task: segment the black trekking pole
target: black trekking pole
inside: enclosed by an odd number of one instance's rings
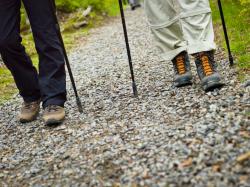
[[[68,71],[69,75],[72,85],[76,99],[76,101],[78,108],[79,112],[82,113],[83,111],[82,105],[77,91],[76,86],[73,75],[70,65],[69,61],[65,47],[64,43],[60,30],[60,28],[56,13],[56,8],[55,1],[53,0],[47,0],[50,1],[50,7],[55,24],[56,32],[61,44],[64,56],[64,58]]]
[[[225,38],[228,51],[230,65],[233,66],[234,64],[234,60],[231,52],[230,43],[229,41],[227,29],[224,16],[222,5],[221,0],[218,0],[218,4],[221,18],[223,27],[224,34]]]
[[[135,97],[138,97],[138,93],[134,75],[133,66],[131,54],[129,43],[127,31],[125,18],[124,13],[123,7],[122,0],[118,0],[119,2],[121,16],[123,28],[125,40],[127,52],[129,64],[131,75],[132,82],[132,86],[133,92]]]

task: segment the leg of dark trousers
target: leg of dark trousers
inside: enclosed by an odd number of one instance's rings
[[[30,20],[31,25],[33,34],[35,41],[36,47],[39,57],[39,79],[41,94],[42,92],[43,107],[50,105],[56,105],[63,106],[66,100],[66,81],[65,64],[64,57],[61,45],[58,37],[56,33],[55,23],[53,17],[53,12],[51,12],[50,6],[51,0],[23,0],[24,5]]]
[[[38,79],[37,71],[32,64],[30,58],[25,52],[25,48],[21,45],[20,28],[20,7],[21,3],[20,0],[0,0],[0,53],[5,64],[11,72],[15,80],[17,86],[19,90],[20,94],[26,102],[31,102],[40,99],[40,93]]]

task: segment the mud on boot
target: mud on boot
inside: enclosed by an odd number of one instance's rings
[[[179,87],[180,87],[192,84],[192,75],[191,70],[189,57],[187,53],[188,52],[183,52],[181,53],[175,57],[172,61],[174,68],[175,75],[174,76],[174,86]]]
[[[36,100],[38,101],[30,102],[24,102],[22,105],[22,106],[19,116],[19,121],[22,123],[26,123],[34,121],[37,117],[39,113],[40,109],[40,100]]]
[[[224,84],[222,81],[220,74],[217,71],[217,65],[214,59],[214,52],[212,51],[207,51],[209,52],[204,52],[198,53],[194,55],[196,64],[197,70],[198,75],[201,81],[201,85],[205,92],[206,91],[211,91],[217,88],[219,88],[223,86]]]
[[[45,125],[51,126],[49,125],[57,125],[63,122],[65,118],[65,111],[63,107],[55,105],[50,105],[45,108],[43,116],[43,121],[44,119]]]

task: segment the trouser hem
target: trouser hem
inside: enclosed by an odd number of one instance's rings
[[[172,60],[179,54],[184,51],[187,51],[187,48],[189,47],[185,46],[183,47],[182,47],[166,52],[165,51],[162,55],[162,58],[167,61],[171,61]]]
[[[24,97],[26,98],[23,97],[24,102],[27,102],[28,103],[37,101],[41,99],[41,96],[34,96],[30,97]]]
[[[43,103],[43,108],[45,108],[49,106],[50,105],[54,105],[64,107],[64,105],[66,101],[66,100],[61,99],[57,98],[56,98],[49,100]]]
[[[191,45],[182,47],[166,52],[162,53],[162,58],[167,61],[171,61],[172,60],[180,53],[184,51],[187,51],[190,55],[201,52],[208,51],[212,51],[216,50],[216,44],[213,42],[200,42]]]
[[[215,48],[217,48],[215,43],[213,42],[198,42],[200,43],[196,43],[189,45],[187,51],[188,49],[188,53],[192,55],[193,54],[206,51],[212,51],[217,49]]]

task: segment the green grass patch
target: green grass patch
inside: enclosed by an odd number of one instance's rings
[[[231,49],[234,56],[236,57],[237,67],[239,71],[239,78],[242,82],[249,76],[250,70],[250,29],[249,25],[250,21],[249,12],[244,10],[250,10],[250,3],[245,3],[243,7],[239,0],[222,0],[224,14],[226,22],[228,28],[228,32],[231,44]],[[217,4],[217,0],[211,0],[211,5],[213,12],[213,19],[217,33],[216,34],[217,39],[226,51],[226,45],[223,32],[220,15],[219,10]]]
[[[0,104],[1,104],[5,101],[11,98],[13,94],[17,92],[17,90],[14,84],[13,83],[13,79],[11,74],[8,70],[4,68],[0,68],[0,91],[1,89],[0,96]]]

